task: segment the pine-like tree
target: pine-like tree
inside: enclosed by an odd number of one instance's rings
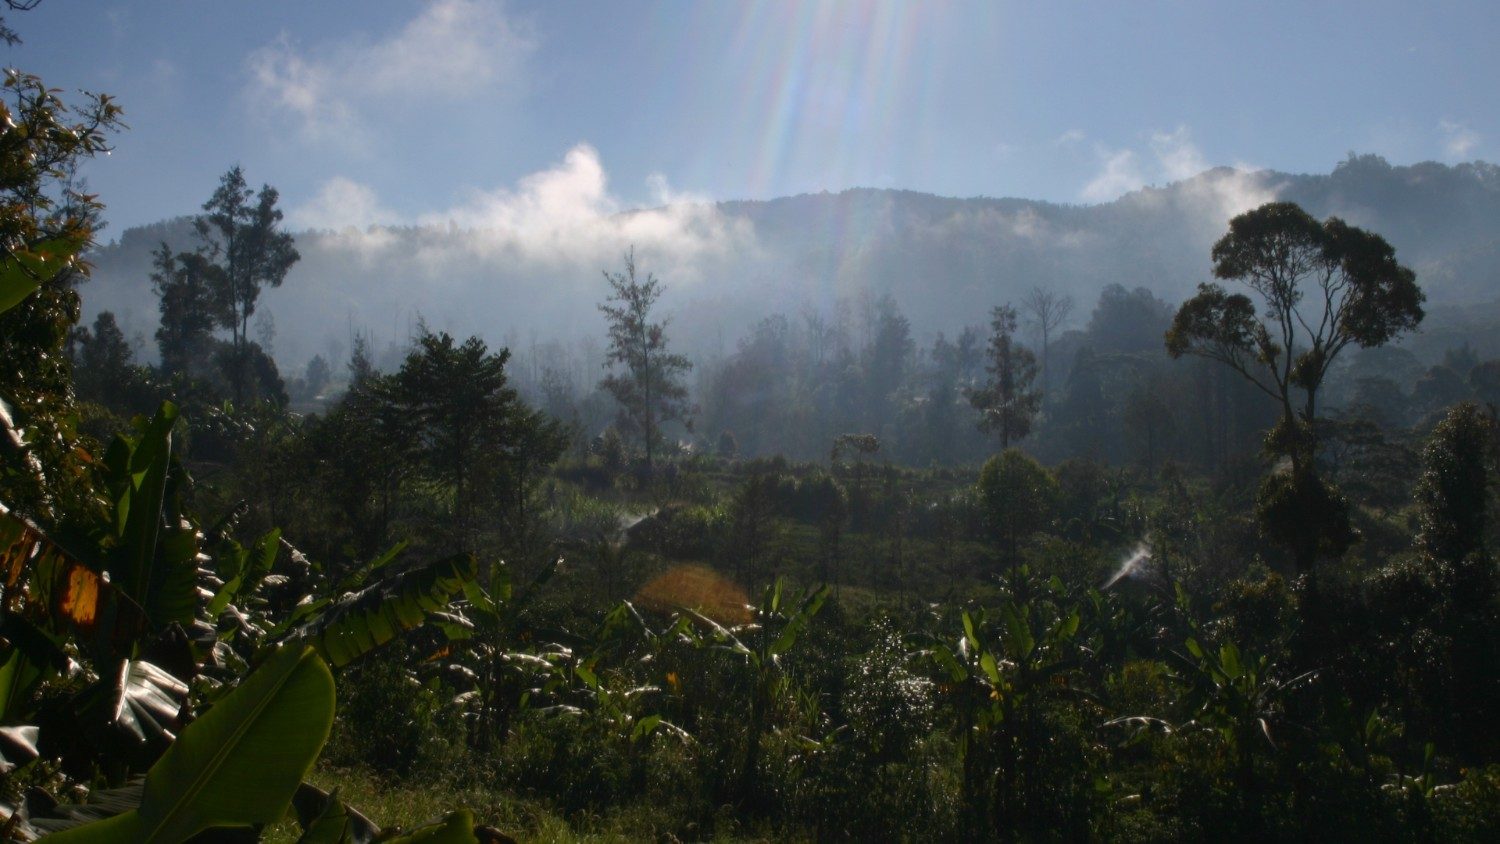
[[[624,273],[604,273],[611,292],[605,303],[599,306],[608,321],[609,346],[606,363],[613,368],[600,383],[620,404],[619,427],[642,442],[648,474],[652,469],[663,425],[674,420],[690,423],[691,410],[682,378],[693,366],[686,356],[669,352],[665,332],[667,320],[652,322],[652,310],[662,292],[660,282],[651,274],[638,278],[633,249],[624,256]]]
[[[978,423],[981,430],[999,435],[1003,449],[1028,435],[1034,418],[1040,406],[1041,394],[1034,386],[1038,371],[1035,355],[1016,341],[1018,314],[1013,307],[1006,305],[993,308],[991,322],[992,332],[987,351],[988,380],[984,387],[970,392],[970,403],[981,415]]]

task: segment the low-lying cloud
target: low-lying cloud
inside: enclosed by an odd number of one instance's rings
[[[612,265],[632,246],[656,261],[662,272],[671,271],[679,282],[700,279],[705,262],[752,254],[756,248],[754,233],[747,221],[727,219],[710,200],[673,191],[663,176],[653,175],[648,181],[657,204],[654,208],[630,208],[609,190],[608,176],[596,149],[584,143],[570,149],[557,165],[522,178],[515,186],[471,190],[456,206],[402,220],[386,209],[372,188],[343,177],[324,182],[314,199],[290,215],[295,224],[333,232],[345,247],[371,253],[396,248],[387,226],[412,225],[446,234],[437,241],[424,244],[432,275],[444,274],[451,262],[506,261],[513,267],[551,270]]]
[[[1149,154],[1130,149],[1114,149],[1096,145],[1095,154],[1099,162],[1099,171],[1083,188],[1079,196],[1086,201],[1097,203],[1110,202],[1152,184],[1183,183],[1178,199],[1202,204],[1205,211],[1215,219],[1208,221],[1217,229],[1232,216],[1276,198],[1277,188],[1260,169],[1243,163],[1212,169],[1186,125],[1179,125],[1175,130],[1154,132],[1148,139]],[[1153,194],[1136,198],[1141,202],[1155,202]]]
[[[1469,159],[1480,142],[1480,136],[1464,123],[1445,119],[1439,122],[1439,130],[1443,137],[1443,144],[1444,150],[1449,159],[1455,161],[1464,161]]]

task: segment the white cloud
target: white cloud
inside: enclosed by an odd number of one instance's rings
[[[1188,128],[1184,125],[1181,125],[1171,133],[1157,131],[1151,136],[1150,145],[1158,163],[1162,174],[1168,181],[1178,181],[1190,178],[1208,170],[1209,166],[1197,146],[1192,142]]]
[[[287,221],[294,228],[340,231],[351,228],[362,229],[376,225],[396,222],[397,215],[382,205],[371,187],[344,177],[336,177],[324,182],[315,196],[308,203],[292,210]]]
[[[506,17],[500,4],[489,0],[438,0],[427,5],[399,31],[382,40],[360,39],[306,50],[285,35],[250,55],[248,96],[257,110],[290,113],[307,139],[358,147],[368,143],[379,122],[407,103],[467,101],[483,93],[512,94],[518,89],[525,65],[535,48],[529,34]]]
[[[674,190],[660,173],[647,180],[658,208],[631,209],[609,191],[607,174],[594,147],[579,143],[557,165],[521,178],[515,186],[472,191],[453,207],[402,220],[386,209],[372,188],[342,177],[325,182],[316,196],[290,214],[292,224],[336,231],[343,247],[363,253],[368,260],[387,248],[399,248],[389,229],[368,228],[375,224],[415,224],[445,235],[421,244],[427,275],[438,278],[458,263],[504,261],[517,268],[532,270],[577,269],[587,277],[588,269],[617,264],[620,254],[632,246],[653,260],[655,269],[689,282],[701,276],[704,262],[756,252],[754,233],[748,221],[728,221],[708,199]]]
[[[1130,150],[1112,150],[1098,146],[1096,153],[1102,162],[1100,172],[1083,188],[1081,195],[1084,200],[1090,202],[1109,202],[1128,192],[1142,187],[1146,181],[1141,171],[1136,153]]]
[[[1077,129],[1069,129],[1057,137],[1054,142],[1057,146],[1070,146],[1079,143],[1085,139],[1085,133]]]
[[[1449,159],[1467,160],[1471,155],[1480,142],[1480,136],[1465,124],[1460,122],[1444,119],[1439,122],[1439,129],[1444,138],[1444,149]]]
[[[1097,145],[1095,151],[1100,170],[1081,190],[1080,197],[1087,202],[1109,202],[1149,184],[1183,183],[1180,197],[1203,208],[1214,227],[1234,215],[1274,199],[1279,186],[1269,183],[1258,167],[1239,162],[1228,168],[1215,170],[1195,143],[1187,126],[1179,125],[1174,131],[1155,131],[1148,138],[1149,156],[1127,149],[1116,150]],[[1139,202],[1160,201],[1162,197],[1155,195],[1139,195]]]
[[[429,225],[446,224],[475,231],[474,246],[482,251],[512,253],[526,261],[554,264],[580,263],[591,266],[618,258],[618,253],[632,245],[657,254],[680,270],[708,255],[722,255],[733,246],[745,247],[752,236],[747,226],[731,226],[712,205],[697,197],[674,192],[659,173],[648,180],[660,208],[626,211],[620,201],[609,192],[607,176],[596,149],[582,143],[569,150],[560,164],[521,179],[515,188],[473,192],[460,206],[435,214],[424,215],[418,222]]]

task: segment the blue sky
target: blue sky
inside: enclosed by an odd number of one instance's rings
[[[130,130],[119,136],[115,154],[88,167],[90,185],[108,205],[111,230],[197,210],[227,166],[240,162],[252,181],[275,184],[294,224],[326,226],[427,222],[522,225],[535,216],[565,219],[685,198],[758,198],[859,186],[898,187],[950,195],[1020,196],[1066,202],[1104,201],[1143,184],[1160,184],[1217,164],[1324,173],[1349,151],[1375,152],[1399,163],[1497,158],[1500,15],[1492,2],[982,2],[541,2],[466,0],[336,2],[165,0],[84,3],[48,0],[32,12],[7,16],[25,40],[6,60],[59,88],[109,91],[125,107]]]

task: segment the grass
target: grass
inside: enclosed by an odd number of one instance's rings
[[[524,799],[475,786],[459,787],[443,780],[394,782],[366,769],[320,766],[310,774],[308,781],[327,791],[337,789],[339,797],[385,829],[400,828],[407,831],[443,817],[449,811],[465,807],[473,812],[476,823],[491,826],[519,841],[543,844],[619,844],[643,841],[680,841],[671,830],[675,826],[665,808],[635,803],[603,816],[583,815],[568,821],[539,801]],[[733,831],[716,830],[704,835],[689,835],[689,839],[723,842],[789,841],[784,831],[772,836],[769,831],[733,829],[732,817],[726,816],[724,825]],[[300,826],[291,817],[265,831],[267,844],[293,844],[301,833]]]

